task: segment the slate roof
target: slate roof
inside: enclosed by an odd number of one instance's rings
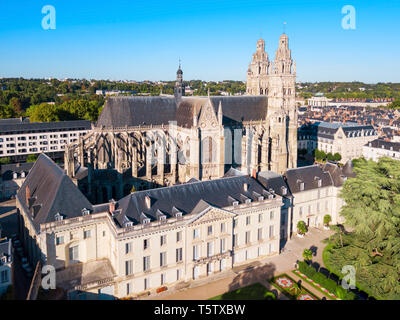
[[[370,146],[369,147],[382,149],[391,150],[390,148],[392,148],[393,151],[400,152],[400,144],[399,142],[395,142],[387,141],[380,139],[376,139],[366,144],[366,146]]]
[[[91,125],[90,121],[86,120],[74,120],[72,121],[58,121],[41,123],[33,122],[35,123],[26,122],[12,123],[8,123],[0,122],[0,135],[15,134],[33,132],[59,131],[84,130],[91,130]]]
[[[96,125],[97,127],[116,128],[121,128],[126,126],[153,125],[168,125],[169,121],[175,121],[176,117],[176,101],[174,97],[156,96],[136,96],[134,97],[109,97],[106,102],[103,108]]]
[[[32,162],[25,162],[27,163],[9,164],[5,164],[1,165],[0,173],[3,180],[3,181],[8,180],[12,180],[13,178],[13,174],[14,172],[18,173],[18,177],[19,179],[22,172],[28,173],[32,167],[34,163]]]
[[[276,173],[272,171],[262,171],[257,174],[257,178],[260,183],[268,190],[272,189],[275,193],[283,197],[291,197],[290,189],[288,187],[285,181],[283,176]],[[283,194],[283,188],[286,188],[286,194]]]
[[[92,210],[92,206],[90,203],[71,180],[60,167],[55,164],[47,155],[41,154],[28,175],[18,192],[17,197],[22,206],[25,210],[30,212],[32,221],[38,231],[41,224],[55,221],[55,214],[60,213],[65,219],[76,217],[82,215],[82,209],[85,208]],[[29,206],[26,202],[26,191],[29,189],[32,200]],[[36,214],[34,214],[35,208],[37,208]]]
[[[310,190],[318,188],[318,181],[314,178],[316,177],[321,179],[321,187],[324,187],[333,185],[333,182],[329,173],[329,172],[324,171],[317,165],[308,166],[291,169],[288,169],[285,174],[287,181],[289,187],[292,194],[295,193],[300,192],[300,182],[304,182],[304,191]]]
[[[228,125],[234,123],[240,123],[244,121],[254,121],[266,119],[268,101],[266,96],[222,96],[200,97],[182,97],[178,106],[175,97],[161,96],[153,96],[139,97],[135,96],[133,97],[111,97],[107,100],[96,125],[97,127],[114,128],[121,128],[126,126],[153,125],[168,125],[170,121],[177,121],[178,126],[189,127],[193,126],[193,116],[198,115],[201,109],[210,99],[214,107],[215,115],[218,111],[219,104],[221,101],[223,116],[223,124]]]
[[[207,181],[195,182],[167,187],[136,192],[129,195],[118,201],[116,205],[116,211],[120,213],[115,216],[116,222],[122,227],[126,221],[130,221],[136,224],[140,223],[143,217],[150,218],[151,221],[156,220],[159,214],[164,214],[168,218],[174,216],[177,211],[182,212],[182,215],[194,213],[198,211],[200,206],[203,211],[207,206],[203,203],[220,208],[232,206],[234,201],[241,203],[249,198],[257,202],[260,195],[266,196],[268,192],[258,181],[246,175],[247,176],[238,176]],[[147,208],[145,199],[147,195],[151,200],[151,207]],[[245,191],[244,184],[247,184],[247,191]]]

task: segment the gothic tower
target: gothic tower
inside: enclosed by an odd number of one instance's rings
[[[174,91],[174,95],[177,100],[178,100],[183,96],[185,95],[185,90],[183,82],[183,72],[181,68],[181,64],[179,62],[179,67],[177,71],[177,76]]]
[[[288,35],[282,34],[279,40],[279,46],[276,52],[274,61],[271,65],[271,71],[268,77],[268,112],[274,124],[270,126],[273,145],[275,140],[275,151],[272,155],[271,161],[274,165],[271,166],[271,170],[281,173],[287,168],[293,168],[297,167],[297,116],[295,100],[295,90],[296,70],[295,63],[291,57],[291,51],[288,45]]]
[[[253,55],[252,61],[249,65],[249,68],[247,74],[247,88],[246,93],[252,95],[266,95],[267,93],[268,77],[270,65],[268,55],[265,51],[265,44],[264,40],[260,38],[257,42],[257,47],[256,51]]]

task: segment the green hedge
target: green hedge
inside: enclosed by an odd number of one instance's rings
[[[329,291],[329,292],[338,296],[342,299],[349,300],[354,300],[356,295],[352,292],[347,292],[347,290],[343,289],[339,283],[339,285],[333,280],[328,278],[322,273],[318,272],[311,266],[309,266],[305,261],[301,261],[298,263],[299,267],[299,271],[303,274]]]

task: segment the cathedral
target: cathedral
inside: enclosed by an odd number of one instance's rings
[[[292,58],[287,35],[283,34],[280,38],[274,61],[270,61],[265,50],[265,43],[263,39],[257,40],[257,46],[247,73],[247,94],[240,96],[185,96],[182,70],[180,64],[177,73],[174,95],[119,97],[110,97],[106,102],[97,122],[89,133],[73,144],[67,146],[65,153],[65,169],[68,175],[83,188],[86,195],[93,203],[105,202],[112,198],[118,199],[127,194],[133,189],[140,190],[157,186],[167,186],[197,180],[207,180],[223,177],[230,168],[235,168],[246,174],[254,176],[257,172],[269,170],[281,174],[289,168],[295,168],[297,164],[297,115],[295,103],[295,80],[296,76],[295,63]]]

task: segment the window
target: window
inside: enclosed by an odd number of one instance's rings
[[[270,214],[270,220],[273,220],[274,218],[274,211],[271,211]]]
[[[182,254],[183,249],[181,248],[177,248],[176,251],[176,262],[181,262],[183,259],[183,252]]]
[[[320,204],[318,201],[317,206],[317,212],[320,212]]]
[[[226,250],[226,239],[220,239],[220,253],[224,253]]]
[[[176,242],[180,242],[182,239],[182,231],[180,231],[176,233]]]
[[[166,235],[162,235],[160,238],[160,246],[162,246],[166,244]]]
[[[258,239],[259,241],[262,240],[262,228],[259,228],[258,231]]]
[[[193,259],[196,260],[198,259],[199,255],[199,247],[200,246],[197,245],[193,246]]]
[[[300,207],[299,210],[299,216],[302,217],[303,211],[303,207]]]
[[[131,283],[127,283],[127,287],[126,292],[127,292],[126,295],[127,295],[131,294],[132,290],[132,284]]]
[[[91,236],[91,230],[85,230],[84,233],[84,239],[90,238]]]
[[[143,271],[146,271],[150,269],[150,256],[147,256],[143,257]]]
[[[125,245],[125,253],[127,254],[131,252],[132,252],[132,242],[127,242]]]
[[[236,228],[238,223],[237,220],[233,220],[233,228]]]
[[[249,216],[247,216],[246,219],[246,225],[249,225],[251,221],[251,217]]]
[[[166,252],[161,252],[160,255],[160,265],[161,267],[166,265],[167,264],[166,257]]]
[[[78,246],[74,246],[69,248],[69,259],[72,261],[78,261],[79,259],[79,248]]]
[[[212,235],[212,231],[213,233],[212,229],[212,225],[210,225],[209,227],[208,225],[207,232],[208,236]]]
[[[129,260],[125,261],[125,275],[131,275],[133,272],[133,260]]]
[[[180,280],[181,274],[180,269],[177,269],[177,281]]]
[[[147,282],[149,282],[147,278],[145,278],[144,281],[144,290],[147,290],[148,288],[149,283]]]
[[[3,270],[2,272],[1,270],[0,281],[1,283],[5,283],[9,282],[8,270]]]
[[[259,223],[262,222],[262,214],[259,214],[258,217],[258,221]]]
[[[250,243],[250,231],[247,231],[245,234],[245,242],[246,244]]]
[[[208,242],[207,245],[207,256],[210,257],[213,255],[213,244],[212,242]]]
[[[103,232],[103,237],[105,237],[106,236],[106,232],[104,230]]]
[[[163,272],[161,275],[161,279],[160,284],[163,285],[165,284],[166,280],[166,276]]]
[[[194,229],[193,232],[193,239],[197,239],[199,236],[199,229]]]
[[[56,237],[56,245],[59,245],[64,244],[64,236],[60,236]]]
[[[226,223],[221,223],[220,227],[221,227],[220,231],[221,229],[221,233],[227,232],[226,231]]]
[[[273,238],[274,234],[274,225],[270,225],[269,228],[269,238]]]
[[[150,244],[150,240],[148,239],[144,239],[143,244],[143,248],[145,251],[148,247],[149,249]]]

